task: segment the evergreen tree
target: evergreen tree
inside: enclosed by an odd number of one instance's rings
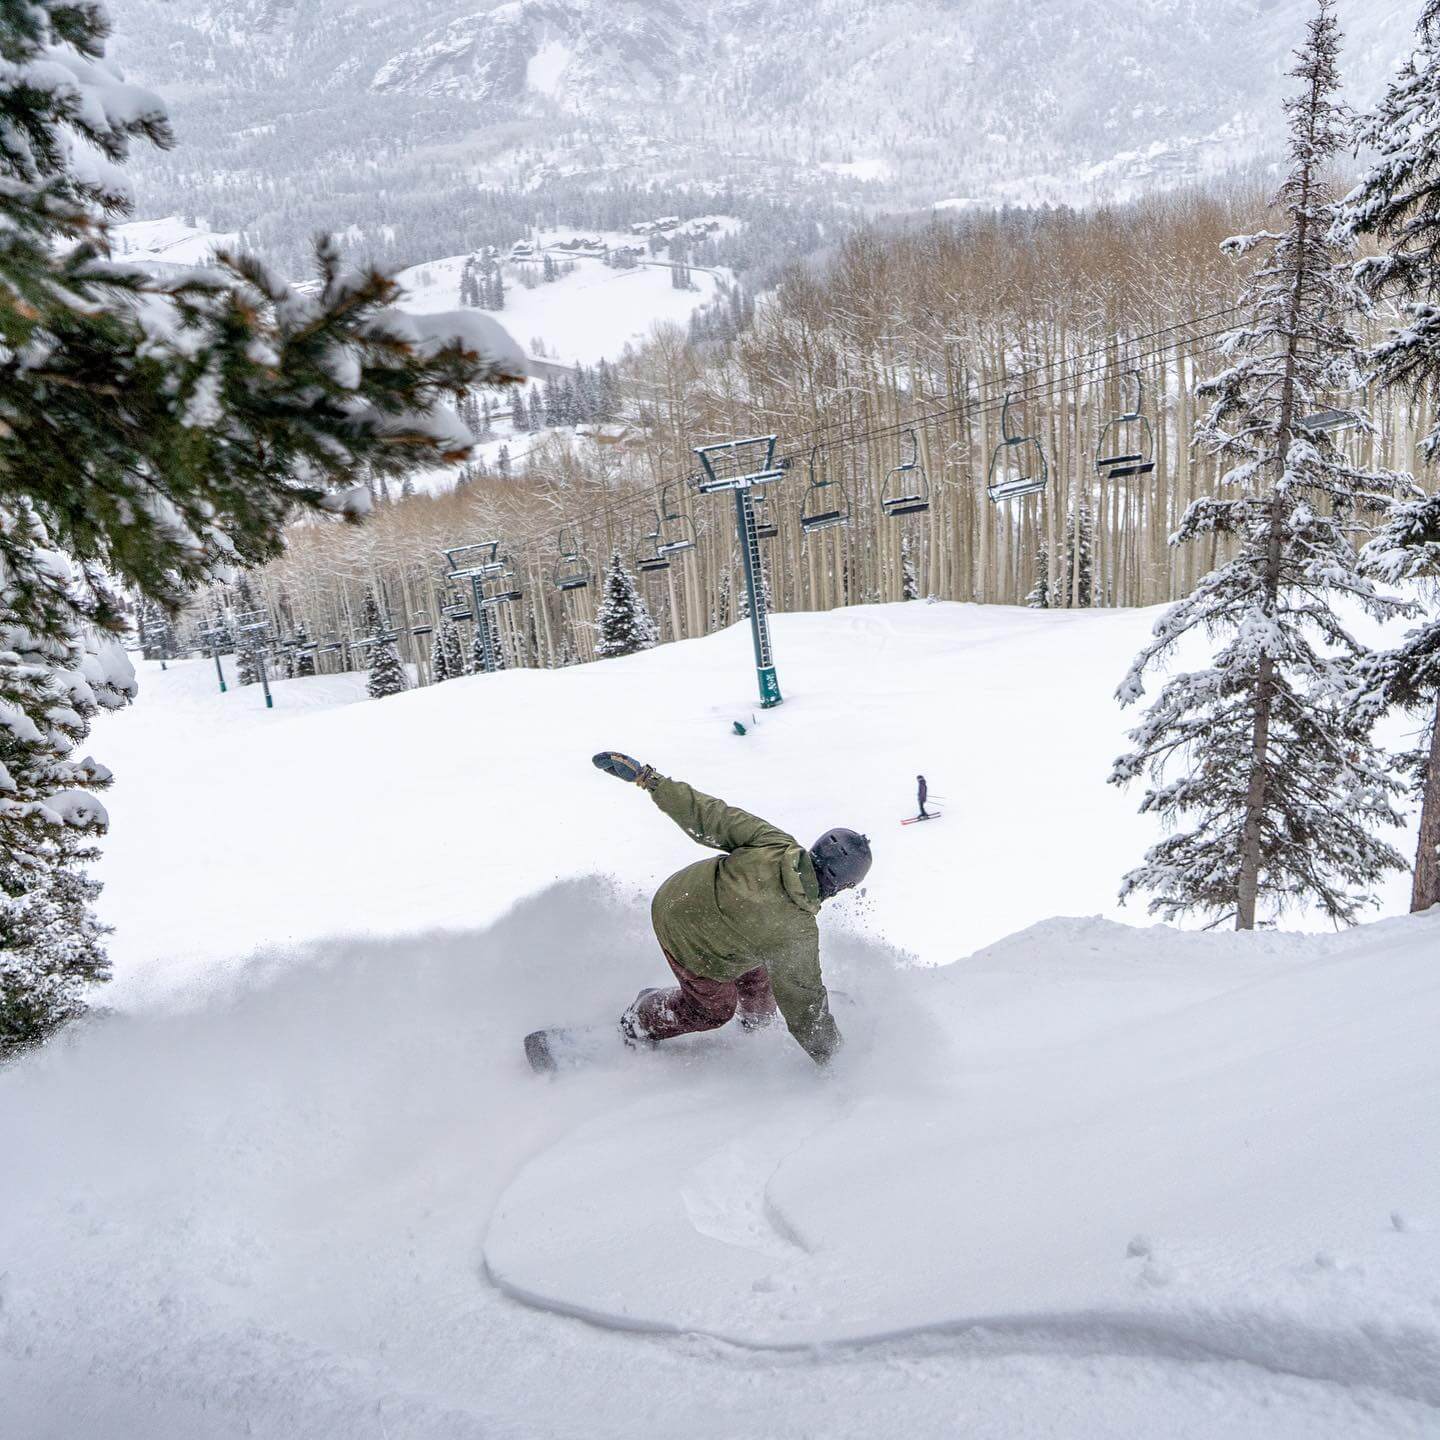
[[[1029,608],[1050,608],[1049,579],[1049,546],[1042,542],[1038,547],[1035,565],[1036,580],[1025,602]]]
[[[914,561],[911,535],[907,532],[901,536],[902,600],[910,602],[919,598],[919,587],[917,569]]]
[[[432,649],[432,671],[436,682],[461,677],[470,672],[466,663],[463,644],[459,629],[453,620],[447,616],[441,619]]]
[[[1360,138],[1379,155],[1359,186],[1346,198],[1339,221],[1346,237],[1368,236],[1380,244],[1381,253],[1356,264],[1356,280],[1371,298],[1398,306],[1405,320],[1366,358],[1380,387],[1401,389],[1418,401],[1440,394],[1440,0],[1428,0],[1421,17],[1415,50],[1402,65],[1375,113],[1363,125]],[[1424,623],[1407,635],[1402,645],[1371,662],[1363,700],[1372,716],[1394,706],[1424,715],[1426,721],[1416,750],[1406,758],[1421,800],[1420,834],[1412,891],[1412,909],[1419,911],[1440,904],[1440,608],[1435,603],[1435,582],[1440,579],[1440,501],[1432,497],[1403,500],[1365,551],[1367,569],[1387,584],[1411,579],[1428,583],[1429,612]],[[1431,461],[1440,447],[1440,428],[1432,428],[1422,444]]]
[[[597,611],[596,628],[598,637],[595,654],[600,658],[629,655],[655,646],[659,639],[659,633],[632,574],[616,551],[606,569],[602,599]]]
[[[488,308],[494,311],[504,310],[506,296],[505,287],[500,268],[498,264],[492,269],[490,292],[490,303]]]
[[[1421,804],[1420,829],[1412,889],[1412,911],[1423,911],[1440,904],[1440,618],[1432,608],[1421,624],[1409,632],[1400,646],[1366,660],[1360,697],[1362,713],[1373,719],[1395,708],[1425,717],[1415,749],[1401,757]],[[1433,601],[1440,579],[1440,496],[1415,496],[1393,507],[1384,525],[1361,554],[1367,572],[1389,585],[1420,581]]]
[[[505,657],[501,641],[495,609],[491,607],[481,610],[474,624],[471,651],[471,673],[483,673],[485,669],[485,637],[489,637],[494,671],[505,669]]]
[[[437,684],[451,678],[448,666],[449,657],[444,644],[442,631],[437,630],[433,639],[430,656],[431,682]]]
[[[531,416],[524,389],[517,389],[512,407],[512,429],[517,433],[528,433],[531,429]]]
[[[1325,433],[1302,426],[1320,393],[1353,369],[1359,339],[1346,324],[1349,300],[1324,172],[1343,135],[1336,101],[1338,37],[1331,0],[1319,0],[1293,73],[1304,85],[1288,102],[1291,169],[1274,203],[1286,217],[1285,231],[1226,242],[1231,253],[1263,255],[1241,296],[1250,321],[1227,338],[1230,367],[1198,389],[1212,403],[1197,440],[1229,465],[1221,483],[1237,497],[1196,500],[1180,524],[1178,544],[1222,534],[1231,539],[1234,556],[1163,616],[1120,690],[1123,704],[1140,697],[1146,672],[1192,632],[1223,641],[1209,667],[1170,678],[1132,738],[1136,750],[1116,762],[1112,780],[1123,784],[1148,771],[1153,783],[1141,806],[1176,826],[1124,880],[1122,899],[1139,889],[1154,892],[1151,910],[1172,918],[1197,910],[1253,929],[1262,903],[1276,910],[1310,898],[1334,921],[1352,921],[1382,871],[1403,862],[1369,827],[1399,822],[1390,798],[1398,789],[1368,737],[1368,723],[1350,703],[1361,647],[1343,627],[1332,604],[1344,596],[1377,617],[1396,611],[1360,573],[1352,542],[1357,509],[1395,487],[1396,477],[1356,470]]]
[[[256,641],[254,632],[243,631],[232,621],[232,632],[235,637],[236,671],[236,682],[240,687],[255,683],[260,679],[255,656]],[[246,615],[256,609],[253,593],[247,579],[243,575],[236,585],[236,615]]]
[[[169,616],[163,607],[152,601],[142,598],[137,604],[137,629],[141,652],[145,659],[165,661],[174,656],[173,629]]]
[[[1082,494],[1077,499],[1066,520],[1064,589],[1062,595],[1056,597],[1057,603],[1064,607],[1076,606],[1089,609],[1095,602],[1093,572],[1094,522],[1088,496]]]
[[[502,477],[508,478],[511,472],[511,457],[508,445],[503,443],[499,447],[496,458],[496,467],[498,474]]]
[[[0,4],[0,295],[0,598],[0,707],[7,786],[0,796],[0,933],[6,937],[0,1011],[28,1016],[20,1030],[35,1036],[73,1009],[63,998],[34,1009],[35,977],[52,974],[60,997],[75,970],[48,938],[68,929],[78,952],[101,935],[84,910],[93,889],[78,869],[105,814],[89,793],[103,784],[104,767],[70,759],[93,710],[129,685],[114,659],[89,662],[127,623],[110,579],[172,612],[223,568],[261,564],[281,551],[285,524],[301,509],[355,512],[352,475],[367,465],[396,476],[460,457],[464,445],[442,403],[466,385],[513,376],[515,361],[487,361],[480,352],[498,341],[492,329],[391,310],[397,286],[377,269],[350,275],[330,241],[318,245],[318,286],[303,295],[253,258],[224,252],[202,271],[157,276],[110,263],[108,222],[129,203],[114,175],[133,142],[172,143],[159,99],[121,80],[104,62],[107,19],[99,2]]]
[[[374,593],[366,589],[362,611],[362,624],[369,641],[370,672],[367,687],[369,698],[384,698],[408,689],[408,679],[395,642],[395,634],[383,620]]]

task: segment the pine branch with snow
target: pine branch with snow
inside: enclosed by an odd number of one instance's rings
[[[1440,0],[1430,0],[1422,15],[1416,45],[1362,129],[1361,140],[1378,154],[1366,175],[1343,203],[1336,228],[1346,237],[1369,237],[1383,248],[1354,267],[1357,281],[1372,299],[1397,306],[1405,320],[1368,355],[1372,378],[1383,389],[1398,388],[1425,402],[1440,388]],[[1440,499],[1415,495],[1400,500],[1362,554],[1366,571],[1387,585],[1416,582],[1428,593],[1428,616],[1400,645],[1368,662],[1359,703],[1373,717],[1396,708],[1425,718],[1415,749],[1403,759],[1421,799],[1420,833],[1412,889],[1412,909],[1423,910],[1440,903],[1440,614],[1435,587],[1440,581]],[[1424,438],[1424,453],[1432,460],[1440,446],[1439,425]]]
[[[450,399],[475,385],[519,379],[524,357],[496,322],[473,313],[409,316],[396,308],[396,283],[378,270],[348,271],[329,240],[316,247],[317,283],[311,292],[293,290],[253,256],[223,254],[214,268],[155,275],[110,259],[107,221],[129,205],[117,167],[136,140],[167,147],[173,139],[159,98],[122,80],[104,58],[108,21],[101,3],[0,4],[0,454],[0,726],[5,734],[0,802],[0,932],[33,937],[51,932],[37,917],[35,897],[48,893],[80,930],[87,885],[74,878],[86,848],[64,832],[102,826],[103,810],[89,793],[102,783],[103,767],[68,757],[84,735],[90,709],[133,687],[133,680],[105,674],[103,634],[121,635],[127,621],[110,579],[174,613],[192,588],[275,556],[287,521],[304,510],[364,511],[355,474],[400,477],[466,456],[472,439],[448,408]]]

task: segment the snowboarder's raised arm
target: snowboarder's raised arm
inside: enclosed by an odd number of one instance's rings
[[[841,1044],[841,1037],[829,1008],[828,995],[822,979],[819,958],[818,932],[812,928],[810,939],[795,942],[794,948],[770,964],[769,973],[776,1004],[792,1036],[818,1065],[827,1063]]]
[[[596,767],[647,790],[658,807],[699,843],[714,849],[730,852],[746,847],[771,845],[796,846],[794,838],[771,824],[720,800],[697,791],[687,784],[661,776],[650,767],[618,752],[603,752],[592,758]]]
[[[655,785],[648,787],[656,805],[696,841],[710,848],[730,852],[747,847],[774,845],[792,847],[797,843],[791,836],[769,823],[742,810],[694,789],[686,783],[657,776]]]

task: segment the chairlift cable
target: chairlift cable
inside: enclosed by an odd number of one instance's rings
[[[908,419],[860,431],[830,441],[815,438],[848,422],[832,421],[803,436],[813,450],[850,448],[863,442],[886,438],[907,430],[927,428],[962,415],[986,416],[1003,409],[1007,396],[1020,401],[1053,398],[1079,390],[1087,382],[1114,369],[1114,342],[1064,359],[1066,364],[1103,356],[1102,362],[1085,370],[1019,387],[1012,382],[1000,393],[969,398],[943,410],[921,413]],[[1195,355],[1213,354],[1219,349],[1218,340],[1234,331],[1231,325],[1198,334],[1179,335],[1171,341],[1140,352],[1130,348],[1138,343],[1151,341],[1223,315],[1236,313],[1245,307],[1230,306],[1153,331],[1127,337],[1125,359],[1139,365],[1158,358],[1184,343],[1200,346]],[[687,482],[689,474],[679,479],[668,479],[619,499],[607,494],[602,505],[608,517],[642,506],[668,488]],[[533,531],[516,536],[510,543],[518,549],[543,538],[547,531]],[[777,463],[786,469],[806,452],[798,449],[777,458]],[[1038,376],[1039,369],[1055,369],[1053,364],[1020,372],[1020,376]],[[567,524],[581,527],[581,520],[571,519]]]

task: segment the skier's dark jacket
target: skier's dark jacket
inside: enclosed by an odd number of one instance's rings
[[[697,862],[676,873],[659,888],[652,904],[653,925],[662,946],[682,967],[703,978],[730,982],[761,964],[767,969],[778,1006],[793,1037],[816,1061],[826,1061],[840,1043],[819,965],[819,886],[808,850],[779,828],[677,781],[659,777],[650,788],[656,805],[699,843],[728,853]]]

